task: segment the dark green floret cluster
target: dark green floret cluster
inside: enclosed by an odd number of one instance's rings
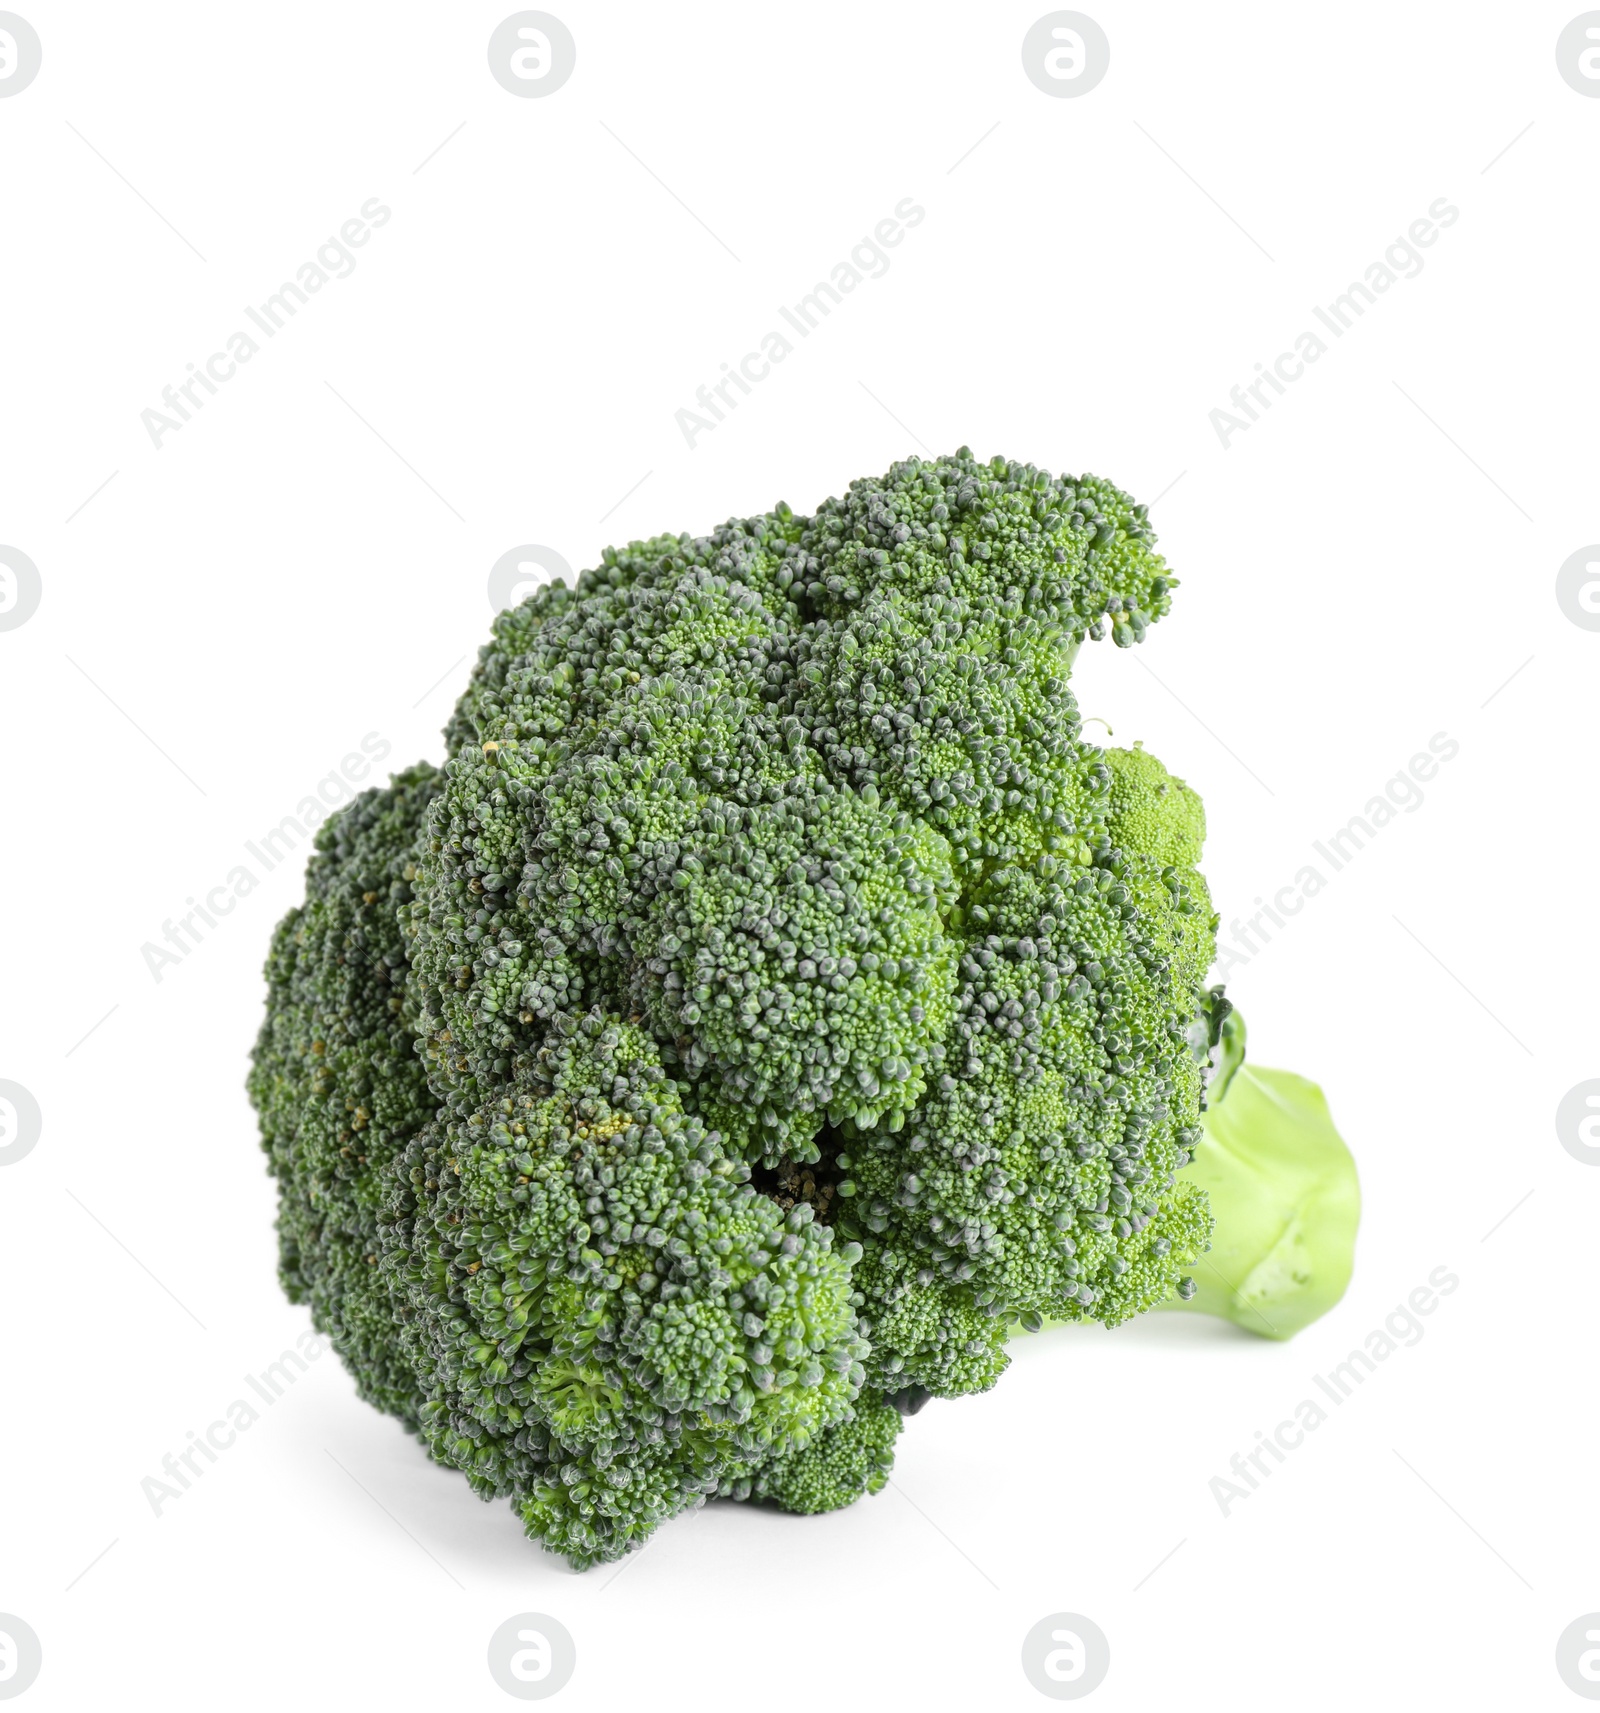
[[[579,1566],[619,1557],[671,1516],[718,1496],[820,1512],[883,1487],[902,1420],[924,1402],[988,1389],[1005,1369],[1007,1337],[1051,1319],[1119,1323],[1179,1294],[1212,1232],[1205,1192],[1178,1174],[1199,1142],[1215,920],[1198,864],[1205,823],[1199,798],[1142,749],[1102,749],[1084,736],[1068,675],[1086,638],[1131,645],[1168,611],[1173,583],[1141,507],[1103,481],[962,452],[907,461],[800,516],[788,508],[607,551],[598,566],[501,614],[449,725],[444,766],[418,765],[344,809],[320,831],[303,904],[278,926],[250,1087],[280,1195],[281,1273],[373,1404],[396,1415],[484,1496],[510,1498],[531,1534]]]

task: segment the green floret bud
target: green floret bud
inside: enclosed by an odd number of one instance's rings
[[[1108,828],[1113,839],[1141,851],[1165,867],[1193,870],[1199,861],[1206,830],[1204,808],[1200,797],[1181,780],[1169,774],[1155,757],[1138,745],[1131,749],[1108,749],[1103,757],[1111,775]]]
[[[901,1413],[873,1393],[863,1393],[849,1419],[826,1430],[813,1446],[764,1463],[740,1496],[770,1500],[792,1513],[812,1514],[840,1508],[863,1496],[880,1492],[887,1483],[893,1463],[893,1447],[902,1425]]]

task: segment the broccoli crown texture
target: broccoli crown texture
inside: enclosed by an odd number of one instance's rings
[[[1067,678],[1084,638],[1140,641],[1174,587],[1140,506],[1097,477],[1065,478],[961,453],[902,463],[801,517],[783,505],[710,532],[636,542],[502,614],[446,731],[448,755],[358,799],[320,831],[303,904],[278,927],[250,1088],[281,1195],[281,1279],[329,1334],[366,1399],[398,1415],[483,1495],[511,1497],[531,1534],[580,1565],[620,1556],[668,1516],[717,1495],[822,1511],[883,1487],[902,1418],[926,1398],[985,1390],[1004,1370],[1007,1332],[1049,1318],[1119,1323],[1172,1295],[1211,1234],[1205,1194],[1178,1174],[1200,1136],[1204,1057],[1190,1047],[1216,931],[1198,861],[1205,823],[1199,798],[1142,749],[1104,750],[1085,739]]]

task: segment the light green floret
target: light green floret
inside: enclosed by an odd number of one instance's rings
[[[1103,756],[1111,775],[1109,794],[1109,829],[1115,841],[1163,865],[1193,871],[1199,861],[1206,830],[1204,807],[1200,797],[1181,780],[1167,773],[1162,764],[1139,745],[1131,749],[1109,749]]]
[[[887,1483],[893,1463],[893,1447],[903,1421],[898,1410],[872,1394],[863,1394],[849,1419],[827,1430],[813,1446],[772,1460],[761,1467],[754,1480],[734,1488],[731,1497],[767,1499],[794,1513],[811,1514],[842,1508],[862,1496],[879,1493]]]

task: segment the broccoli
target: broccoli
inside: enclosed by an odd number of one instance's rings
[[[1007,1366],[1007,1336],[1052,1318],[1116,1324],[1197,1287],[1190,1271],[1213,1237],[1205,1187],[1186,1168],[1201,1138],[1206,1075],[1227,1002],[1205,988],[1217,923],[1198,863],[1205,825],[1200,798],[1141,749],[1101,749],[1084,737],[1068,674],[1086,638],[1132,646],[1168,611],[1174,584],[1141,506],[1101,481],[960,453],[907,461],[800,516],[784,504],[709,532],[639,540],[501,614],[447,728],[444,766],[418,765],[348,805],[319,831],[302,904],[276,929],[249,1088],[280,1197],[280,1281],[329,1336],[365,1399],[400,1419],[484,1498],[510,1498],[530,1534],[580,1567],[621,1557],[664,1520],[716,1496],[814,1513],[884,1487],[902,1421],[928,1401],[986,1390]]]

